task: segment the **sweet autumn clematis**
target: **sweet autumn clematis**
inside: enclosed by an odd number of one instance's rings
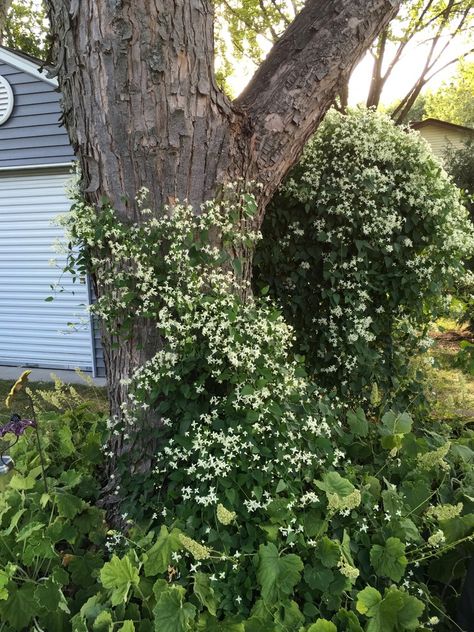
[[[5,405],[10,408],[14,398],[17,393],[22,390],[24,386],[28,381],[28,377],[32,370],[25,370],[21,375],[14,384],[10,390],[5,401]]]

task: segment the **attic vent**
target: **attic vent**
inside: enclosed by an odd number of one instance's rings
[[[2,76],[0,76],[0,125],[6,122],[9,118],[12,112],[14,103],[14,98],[12,90],[7,80]]]

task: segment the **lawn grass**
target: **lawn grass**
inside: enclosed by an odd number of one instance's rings
[[[432,333],[435,343],[427,354],[428,361],[432,362],[427,371],[427,384],[428,398],[432,405],[432,416],[439,419],[458,419],[466,423],[474,422],[474,376],[461,365],[457,356],[460,350],[460,344],[464,339],[474,343],[474,336],[465,326],[461,326],[453,320],[444,319],[439,322]]]
[[[40,402],[40,407],[42,411],[58,410],[52,401],[47,400],[48,394],[50,394],[52,400],[59,395],[66,408],[69,405],[73,406],[79,403],[87,402],[92,411],[100,413],[106,413],[108,409],[107,395],[105,387],[99,387],[95,386],[90,383],[68,385],[57,382],[29,382],[27,387],[32,394],[34,398]],[[0,425],[3,425],[9,418],[13,411],[28,417],[28,405],[27,398],[20,392],[15,401],[15,405],[10,411],[5,404],[5,400],[13,384],[14,380],[0,380]],[[40,395],[46,393],[46,399]]]

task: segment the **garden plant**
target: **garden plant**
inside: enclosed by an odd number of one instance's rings
[[[57,410],[39,413],[35,425],[24,422],[11,452],[16,469],[0,499],[0,631],[39,630],[65,632],[384,632],[463,630],[456,615],[466,567],[473,552],[474,514],[474,433],[465,423],[434,421],[388,403],[374,387],[364,406],[354,404],[331,387],[318,385],[310,360],[293,352],[300,333],[289,324],[265,290],[252,296],[237,253],[254,247],[261,237],[253,225],[257,206],[252,192],[257,185],[239,182],[225,188],[220,199],[203,205],[199,214],[188,204],[174,203],[158,219],[150,209],[147,190],[140,191],[136,201],[137,223],[124,223],[105,201],[99,213],[79,197],[66,221],[72,246],[68,268],[93,274],[102,289],[94,310],[119,341],[133,335],[135,318],[155,321],[162,338],[162,350],[123,380],[128,394],[119,416],[107,419],[83,403],[71,387],[60,387],[47,397]],[[453,206],[438,194],[440,218],[449,217],[452,235],[467,225],[449,183],[433,162],[426,169],[429,187],[435,187],[435,171]],[[27,418],[29,400],[22,398],[27,375],[13,388],[8,403],[18,423]],[[134,444],[144,436],[150,447],[151,462],[135,460]],[[454,241],[444,271],[448,280],[463,249]],[[101,489],[117,500],[108,516],[100,507]],[[45,490],[34,429],[41,435],[47,486]],[[407,155],[421,156],[413,138],[407,137]],[[15,433],[17,426],[7,421],[1,434]],[[370,124],[361,113],[354,125]],[[413,256],[420,256],[412,232]],[[35,409],[41,410],[41,396],[36,393]],[[420,284],[416,295],[431,288]],[[372,310],[373,320],[385,312]]]
[[[387,116],[365,109],[357,109],[346,115],[331,111],[305,149],[304,155],[274,199],[265,217],[256,257],[256,287],[266,287],[281,306],[286,319],[294,326],[298,352],[306,357],[306,363],[318,384],[333,388],[350,401],[369,397],[374,383],[388,402],[396,400],[413,408],[415,397],[421,404],[420,381],[411,369],[410,359],[430,342],[426,335],[433,320],[446,310],[449,295],[456,285],[467,282],[464,260],[472,256],[474,241],[473,227],[459,191],[418,134],[396,125]]]

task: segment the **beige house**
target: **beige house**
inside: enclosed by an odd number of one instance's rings
[[[434,154],[442,160],[445,156],[445,152],[449,145],[455,148],[461,148],[465,142],[470,139],[474,140],[474,129],[432,118],[428,118],[420,122],[415,122],[411,123],[411,127],[419,132],[420,134],[430,145]]]

